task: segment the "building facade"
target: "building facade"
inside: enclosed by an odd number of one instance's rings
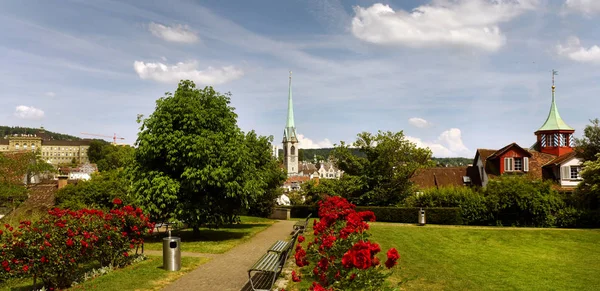
[[[37,134],[25,134],[6,136],[0,140],[0,151],[6,152],[9,151],[33,151],[40,150],[42,159],[54,165],[71,163],[74,159],[77,164],[89,163],[89,159],[87,155],[87,151],[92,140],[86,139],[74,141],[56,140],[51,139],[42,130]]]

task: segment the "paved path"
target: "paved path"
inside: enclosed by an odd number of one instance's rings
[[[276,240],[283,240],[288,238],[296,221],[290,220],[282,220],[275,223],[265,230],[257,234],[250,240],[238,246],[223,254],[217,255],[207,263],[202,265],[197,269],[187,274],[178,280],[163,289],[168,291],[199,290],[238,291],[242,289],[248,280],[247,269],[253,265],[268,249]]]

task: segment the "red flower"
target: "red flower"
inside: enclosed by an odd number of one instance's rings
[[[387,259],[385,263],[385,264],[388,269],[391,268],[397,264],[397,260],[401,257],[400,256],[395,248],[391,248],[387,253]]]
[[[114,198],[116,199],[113,199],[112,203],[116,205],[120,205],[122,204],[122,200],[118,198]]]
[[[39,260],[43,263],[46,263],[50,261],[44,256],[41,256],[43,257]]]
[[[4,234],[3,233],[2,229],[1,231],[0,229],[0,235]]]
[[[68,240],[67,238],[66,245],[70,247],[73,246],[74,243],[72,239],[70,237]]]
[[[29,268],[29,266],[28,265],[24,265],[22,269],[23,269],[23,272],[28,272]]]
[[[125,252],[122,254],[126,257],[127,257],[130,255],[126,252]]]
[[[292,272],[292,280],[295,282],[300,282],[301,280],[301,276],[298,276],[300,275],[296,273],[294,269]]]
[[[305,237],[301,235],[299,235],[298,238],[298,242],[301,243],[305,241]]]
[[[371,267],[371,255],[369,250],[365,249],[361,250],[354,253],[353,259],[353,263],[355,267],[365,270]]]

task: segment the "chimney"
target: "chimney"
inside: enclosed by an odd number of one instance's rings
[[[58,178],[58,189],[61,189],[68,185],[67,184],[68,176],[66,175],[59,175]]]

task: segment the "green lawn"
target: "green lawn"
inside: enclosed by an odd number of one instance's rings
[[[241,224],[236,224],[227,226],[217,229],[201,228],[198,236],[194,236],[191,229],[187,229],[172,231],[171,235],[176,236],[181,238],[181,249],[183,252],[214,253],[214,254],[223,253],[248,240],[256,234],[272,225],[276,221],[271,219],[243,216],[241,218]],[[162,238],[166,236],[163,232],[156,234],[146,239],[143,247],[147,250],[162,250]]]
[[[385,223],[372,223],[370,231],[372,240],[380,244],[382,248],[380,259],[385,260],[385,251],[391,247],[395,247],[401,255],[399,267],[388,281],[395,283],[405,279],[410,279],[400,287],[404,290],[597,290],[600,285],[600,230],[520,228],[489,228],[438,226],[429,225],[422,227],[408,225]],[[291,290],[296,288],[285,288]]]
[[[149,256],[147,260],[126,267],[88,281],[69,289],[70,290],[88,290],[92,289],[97,290],[160,290],[165,286],[170,283],[201,265],[209,261],[209,258],[186,257],[182,257],[182,270],[175,272],[169,272],[162,269],[162,257],[154,256]],[[5,283],[0,289],[0,291],[31,290],[32,283],[32,279],[28,278],[29,279],[13,280]]]

